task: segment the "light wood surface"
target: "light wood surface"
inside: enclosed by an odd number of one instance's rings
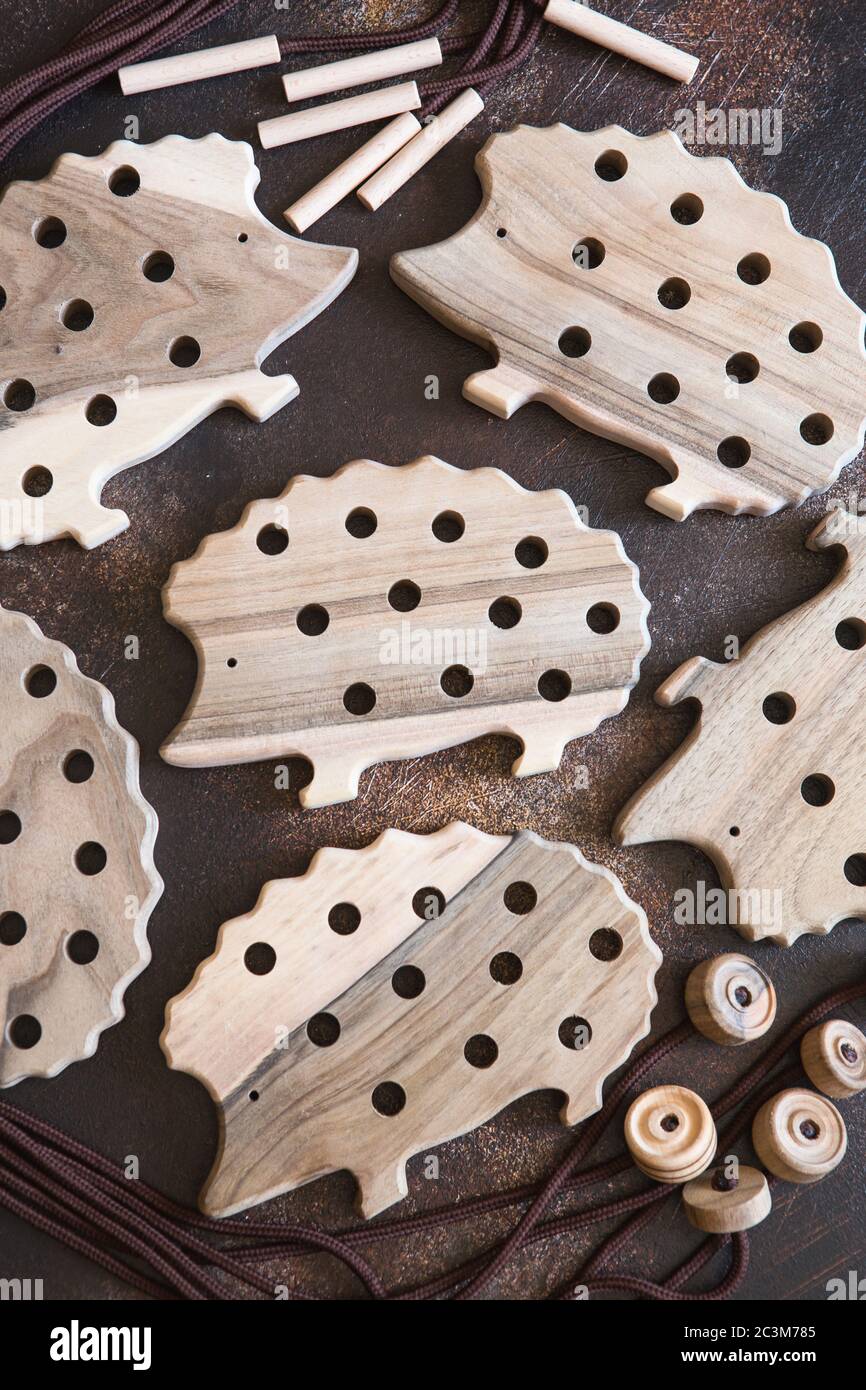
[[[680,839],[696,845],[711,858],[728,893],[728,920],[745,938],[789,945],[803,933],[825,934],[841,919],[866,915],[866,824],[864,820],[864,693],[866,689],[866,530],[864,519],[838,509],[820,523],[807,541],[811,550],[839,547],[847,554],[835,579],[814,598],[767,626],[744,645],[738,659],[722,665],[697,656],[683,664],[658,689],[655,700],[664,707],[695,698],[703,709],[696,728],[623,809],[613,829],[621,845]]]
[[[170,1066],[198,1076],[220,1108],[220,1154],[199,1202],[208,1214],[229,1215],[337,1169],[348,1168],[357,1176],[362,1214],[370,1218],[407,1194],[406,1159],[477,1126],[527,1091],[548,1087],[564,1094],[563,1122],[572,1126],[600,1107],[604,1077],[625,1061],[637,1040],[646,1034],[656,998],[653,978],[662,957],[650,937],[645,916],[608,870],[588,863],[572,845],[548,843],[527,830],[512,837],[491,836],[456,822],[432,835],[415,835],[390,829],[363,851],[328,848],[317,851],[305,876],[268,883],[253,911],[222,926],[215,954],[201,965],[187,990],[169,1003],[163,1044]],[[273,965],[267,974],[253,974],[244,962]]]
[[[279,42],[275,34],[254,39],[124,66],[117,71],[120,85],[125,96],[239,72],[262,66],[277,64],[281,61]]]
[[[544,20],[681,82],[690,83],[699,67],[699,59],[673,46],[611,18],[575,0],[550,0],[544,11]]]
[[[847,1133],[843,1119],[831,1102],[809,1090],[793,1088],[781,1092],[760,1108],[753,1122],[752,1133],[753,1146],[760,1160],[771,1173],[782,1180],[798,1184],[806,1184],[818,1181],[835,1169],[845,1156],[847,1145]]]
[[[684,1087],[676,1085],[661,1085],[642,1092],[629,1106],[624,1123],[625,1140],[636,1165],[648,1176],[657,1181],[670,1184],[686,1183],[706,1169],[715,1155],[717,1140],[715,1127],[710,1111],[700,1096]]]
[[[411,112],[405,112],[394,118],[323,179],[286,209],[283,215],[296,232],[301,234],[351,192],[423,128]]]
[[[728,1046],[745,1044],[763,1036],[772,1025],[776,1015],[776,993],[769,976],[745,955],[731,953],[708,959],[694,968],[688,977],[685,993],[685,1004],[694,1027],[712,1041]]]
[[[833,1099],[849,1099],[866,1089],[866,1036],[856,1027],[843,1019],[830,1019],[810,1030],[803,1038],[801,1044],[801,1062],[814,1087]]]
[[[269,149],[388,117],[420,107],[421,99],[415,82],[405,82],[263,121],[258,124],[258,133],[263,148]]]
[[[419,133],[358,189],[358,198],[370,210],[377,210],[401,188],[484,109],[484,101],[476,90],[470,87],[463,91],[429,121]]]
[[[255,206],[253,194],[259,179],[250,146],[213,135],[195,141],[173,135],[149,145],[118,141],[97,157],[64,154],[43,181],[11,183],[0,201],[0,259],[6,298],[0,324],[0,549],[71,535],[88,549],[114,536],[128,525],[126,513],[99,505],[100,489],[114,474],[162,451],[206,416],[225,405],[235,405],[256,421],[265,420],[298,393],[293,376],[265,376],[259,365],[275,347],[325,308],[351,279],[357,264],[356,251],[301,242],[267,222]],[[28,410],[9,408],[15,381],[30,383],[36,400]]]
[[[529,492],[497,469],[460,470],[428,455],[408,465],[390,468],[366,459],[350,463],[326,480],[297,475],[280,498],[252,502],[235,528],[208,537],[191,559],[174,566],[164,593],[165,616],[188,635],[198,651],[199,677],[188,711],[161,751],[168,762],[189,768],[302,754],[314,764],[313,781],[300,792],[302,806],[316,807],[354,798],[361,772],[375,762],[414,757],[494,732],[510,734],[524,744],[513,770],[519,777],[557,768],[565,745],[624,708],[649,644],[646,601],[616,533],[586,528],[563,491]],[[352,697],[360,685],[376,698],[365,714]],[[373,534],[357,536],[348,529],[359,518]],[[271,539],[286,547],[274,555],[259,548]],[[310,616],[319,618],[317,635],[308,634]]]
[[[467,227],[439,244],[394,255],[390,267],[397,284],[447,326],[493,352],[498,365],[467,378],[466,398],[506,419],[528,401],[541,400],[582,427],[647,454],[665,467],[674,480],[649,492],[647,504],[679,521],[697,508],[768,514],[828,486],[862,446],[866,419],[866,316],[841,290],[829,248],[794,232],[783,201],[748,188],[729,159],[691,156],[671,131],[640,138],[616,126],[585,134],[560,125],[544,129],[523,126],[489,140],[475,160],[485,197]]]
[[[138,745],[117,723],[112,695],[102,685],[80,674],[73,652],[59,642],[48,640],[28,616],[0,608],[0,702],[4,714],[0,734],[0,1086],[9,1087],[25,1077],[53,1077],[70,1063],[93,1055],[101,1033],[124,1016],[123,992],[148,964],[147,922],[163,888],[152,857],[158,819],[138,788]]]
[[[282,80],[287,100],[291,102],[311,98],[360,85],[380,81],[442,64],[442,53],[439,40],[434,37],[363,54],[354,57],[298,70],[284,74]]]
[[[750,1166],[740,1164],[736,1180],[727,1179],[724,1168],[714,1169],[687,1183],[683,1190],[683,1206],[689,1223],[701,1231],[716,1234],[725,1234],[748,1230],[761,1223],[771,1212],[772,1200],[767,1179],[761,1171]]]

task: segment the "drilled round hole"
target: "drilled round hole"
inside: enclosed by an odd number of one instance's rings
[[[413,611],[421,601],[421,589],[410,580],[403,580],[392,585],[387,596],[389,605],[396,610],[402,612]]]
[[[526,915],[537,905],[537,893],[532,884],[522,880],[511,883],[504,892],[503,901],[507,910],[516,915]]]
[[[430,921],[438,919],[445,910],[446,902],[444,894],[437,887],[427,886],[416,891],[412,899],[412,910],[419,919]]]
[[[751,456],[751,447],[747,441],[741,437],[732,436],[722,440],[717,449],[717,457],[724,466],[733,469],[743,468]]]
[[[327,610],[320,605],[311,604],[303,607],[298,613],[296,621],[298,629],[306,636],[318,636],[324,633],[328,628],[330,619]]]
[[[491,604],[488,610],[488,617],[492,624],[501,629],[511,629],[518,624],[522,616],[522,608],[518,600],[508,597],[500,597]]]
[[[803,354],[807,354],[817,351],[823,341],[823,332],[818,324],[808,321],[803,321],[794,326],[788,334],[790,345],[797,351]]]
[[[514,553],[519,564],[525,568],[532,569],[541,567],[547,560],[549,556],[549,550],[545,541],[538,537],[530,536],[523,539],[516,545]]]
[[[523,971],[523,964],[519,957],[511,952],[505,951],[497,953],[492,959],[489,968],[490,974],[494,981],[504,986],[511,986],[521,978]]]
[[[107,852],[102,845],[94,841],[84,842],[76,851],[74,858],[75,865],[81,873],[87,876],[95,876],[102,872],[107,862]]]
[[[764,254],[755,252],[748,255],[739,261],[737,268],[737,274],[744,283],[751,285],[763,284],[769,277],[771,272],[770,260]]]
[[[691,193],[684,193],[674,200],[670,207],[671,216],[678,223],[682,225],[693,225],[700,220],[704,212],[704,203],[698,195]]]
[[[0,811],[0,844],[9,844],[15,841],[21,833],[21,821],[17,814],[9,810]]]
[[[1,284],[0,287],[0,313],[5,308],[7,301],[7,297],[5,289]]]
[[[113,398],[105,394],[99,394],[91,399],[86,408],[85,414],[88,422],[93,426],[102,428],[108,426],[117,418],[117,406]]]
[[[54,480],[51,471],[41,466],[34,466],[25,473],[21,483],[22,489],[26,495],[32,498],[39,498],[48,494],[52,489]]]
[[[285,529],[274,524],[267,524],[258,533],[256,541],[258,549],[263,553],[271,556],[283,553],[289,545],[289,538]]]
[[[741,833],[740,827],[735,825],[735,826],[730,827],[729,834],[733,837],[739,837]]]
[[[37,665],[30,670],[25,677],[24,684],[27,693],[34,698],[41,699],[50,696],[56,687],[57,679],[55,672],[49,667],[42,665]]]
[[[467,667],[460,665],[452,665],[444,670],[440,678],[440,685],[445,694],[454,699],[463,698],[470,693],[474,685],[474,677]]]
[[[801,1134],[807,1141],[815,1141],[819,1136],[821,1131],[819,1126],[814,1120],[807,1118],[800,1123],[799,1128]]]
[[[759,362],[755,356],[747,352],[739,352],[729,357],[725,368],[727,376],[740,384],[747,384],[755,380],[760,370]]]
[[[465,531],[465,520],[458,512],[447,510],[440,513],[434,518],[431,528],[434,536],[441,542],[450,544],[455,542],[461,538]]]
[[[335,1016],[326,1012],[321,1012],[312,1017],[309,1021],[306,1028],[307,1035],[311,1043],[318,1047],[330,1047],[336,1043],[341,1033],[341,1025]]]
[[[71,783],[79,784],[88,781],[94,772],[94,762],[92,757],[88,752],[78,749],[68,754],[63,763],[63,776]]]
[[[391,1081],[387,1081],[378,1084],[373,1091],[371,1097],[372,1106],[377,1113],[386,1117],[394,1117],[402,1111],[406,1104],[406,1093],[398,1083]]]
[[[672,1113],[663,1117],[660,1122],[660,1126],[663,1131],[667,1133],[674,1133],[679,1127],[680,1121],[677,1115]]]
[[[139,189],[141,182],[139,174],[132,166],[124,165],[113,171],[108,179],[108,187],[115,196],[125,198],[133,196]]]
[[[417,998],[425,990],[426,980],[424,973],[417,967],[410,965],[403,965],[395,971],[391,981],[393,990],[398,996],[407,1000]]]
[[[587,1020],[580,1016],[568,1016],[561,1022],[558,1029],[559,1040],[563,1046],[571,1050],[580,1051],[590,1043],[592,1035],[592,1030]]]
[[[623,941],[621,935],[615,930],[611,928],[599,928],[591,934],[589,941],[589,950],[592,956],[599,961],[608,962],[615,960],[621,955],[623,948]]]
[[[169,253],[160,250],[150,253],[145,259],[142,266],[143,275],[150,281],[156,283],[162,283],[171,278],[175,269],[175,261]]]
[[[856,1048],[852,1042],[845,1040],[839,1045],[839,1051],[844,1061],[849,1065],[855,1065],[858,1060],[858,1053]]]
[[[858,887],[866,887],[866,854],[859,853],[849,857],[845,862],[844,867],[845,876],[850,883]]]
[[[237,241],[242,244],[248,243],[249,237],[246,232],[242,232],[237,235]]]
[[[621,615],[619,609],[611,603],[599,603],[590,607],[586,616],[586,622],[591,631],[600,635],[608,635],[617,629],[621,620]]]
[[[471,1066],[478,1069],[486,1069],[493,1065],[497,1059],[499,1054],[498,1046],[492,1038],[484,1034],[476,1034],[469,1038],[464,1047],[464,1057]]]
[[[596,160],[594,166],[597,176],[604,181],[611,182],[619,181],[625,174],[628,167],[627,157],[620,151],[613,149],[607,149]]]
[[[79,298],[68,301],[61,310],[61,321],[64,327],[73,332],[82,332],[89,328],[94,320],[94,311],[92,306],[88,301]]]
[[[238,666],[238,662],[237,658],[233,657],[229,657],[226,661],[226,666],[230,669],[234,669]]]
[[[804,419],[800,425],[800,433],[803,439],[809,444],[817,447],[829,442],[834,433],[834,423],[825,413],[813,413]]]
[[[29,1050],[37,1045],[42,1035],[42,1027],[36,1018],[31,1015],[22,1014],[13,1019],[8,1028],[8,1037],[13,1046],[21,1050]]]
[[[743,1009],[747,1008],[752,1002],[753,997],[751,991],[745,986],[741,985],[736,988],[734,992],[734,999],[737,1005]]]
[[[352,510],[348,515],[345,521],[345,530],[355,538],[362,539],[367,538],[375,533],[378,524],[376,514],[366,507],[359,507]]]
[[[668,373],[658,373],[648,382],[647,391],[652,400],[660,404],[669,404],[676,400],[680,393],[680,384],[676,377]]]
[[[691,296],[691,289],[687,282],[680,277],[671,277],[664,281],[658,291],[658,300],[664,308],[674,311],[683,308],[689,303]]]
[[[507,235],[507,229],[503,227],[498,227],[496,233],[497,237],[501,239],[505,238]]]
[[[257,1102],[260,1098],[260,1093],[256,1090],[251,1090],[249,1093],[249,1100],[252,1102]]]
[[[591,347],[591,335],[585,328],[578,326],[571,326],[560,335],[558,342],[559,351],[568,358],[574,359],[584,357]]]
[[[196,339],[188,335],[184,335],[174,339],[169,348],[168,358],[174,366],[183,369],[189,369],[197,363],[201,356],[201,347]]]
[[[36,391],[31,382],[24,379],[15,379],[7,384],[3,393],[3,402],[8,409],[18,413],[26,412],[32,408],[36,400]]]
[[[789,723],[794,717],[796,710],[796,703],[791,696],[783,692],[774,692],[765,698],[762,705],[762,711],[766,719],[773,724],[781,725]]]
[[[54,216],[47,216],[37,222],[33,230],[34,238],[39,246],[48,249],[55,249],[65,242],[67,235],[67,229],[62,220]]]
[[[592,237],[584,237],[575,244],[572,250],[572,260],[579,269],[586,270],[592,270],[598,268],[605,259],[606,249],[600,241]]]
[[[23,916],[16,912],[10,911],[0,914],[0,944],[7,946],[13,946],[19,944],[26,934],[27,925]]]
[[[550,669],[542,674],[539,679],[537,685],[538,692],[544,700],[551,702],[559,702],[567,698],[572,688],[572,682],[568,673],[558,669]]]
[[[857,618],[849,618],[839,623],[835,630],[835,639],[840,646],[847,650],[861,650],[866,644],[866,623]]]
[[[274,968],[276,964],[276,952],[270,944],[265,942],[255,942],[246,948],[244,955],[244,965],[248,972],[258,976],[269,974]]]
[[[347,902],[336,903],[328,912],[328,922],[330,929],[340,936],[347,936],[353,934],[359,927],[361,920],[361,914],[359,910],[354,904]]]
[[[828,805],[832,800],[835,794],[835,786],[832,779],[823,774],[811,774],[802,781],[800,789],[802,798],[811,806],[820,807]]]
[[[69,938],[66,948],[67,954],[71,962],[80,965],[87,965],[97,958],[99,951],[99,942],[95,934],[87,930],[78,930]]]
[[[376,705],[376,694],[372,687],[365,683],[359,682],[353,684],[346,689],[343,696],[343,703],[346,711],[355,716],[363,716],[369,714]]]

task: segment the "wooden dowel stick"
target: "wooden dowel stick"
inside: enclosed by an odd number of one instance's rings
[[[407,182],[484,108],[484,102],[476,90],[470,87],[452,101],[374,175],[358,189],[357,195],[363,204],[371,210],[376,210]]]
[[[420,107],[421,101],[417,86],[413,81],[384,88],[258,123],[258,132],[263,147],[267,149],[402,113]]]
[[[238,72],[261,66],[279,63],[281,59],[278,38],[274,35],[120,67],[117,73],[123,94],[129,95]]]
[[[396,117],[286,210],[283,215],[296,232],[302,233],[378,169],[423,128],[415,116],[407,112]]]
[[[700,60],[692,55],[601,14],[576,0],[550,0],[544,12],[544,19],[577,35],[682,82],[689,83],[696,73]]]
[[[282,79],[288,102],[311,98],[370,82],[381,81],[441,64],[443,59],[438,38],[424,40],[284,74]]]

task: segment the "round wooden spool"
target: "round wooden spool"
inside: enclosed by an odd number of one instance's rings
[[[690,1223],[701,1231],[718,1234],[745,1231],[759,1224],[769,1215],[772,1205],[771,1195],[765,1175],[756,1168],[742,1165],[736,1179],[726,1178],[723,1168],[709,1170],[687,1184],[682,1192],[686,1215]]]
[[[831,1019],[812,1029],[803,1037],[801,1045],[801,1058],[804,1069],[813,1085],[825,1095],[838,1099],[847,1099],[866,1089],[866,1036],[856,1027],[842,1019]]]
[[[749,1042],[763,1035],[774,1023],[777,1004],[775,990],[769,977],[745,955],[730,952],[702,962],[688,976],[685,993],[685,1004],[694,1027],[710,1040],[726,1046],[734,1046]]]
[[[660,1182],[676,1184],[685,1183],[703,1173],[711,1162],[716,1150],[717,1138],[714,1122],[707,1106],[699,1096],[684,1087],[669,1085],[649,1089],[637,1097],[628,1110],[625,1120],[625,1139],[636,1165],[648,1176]]]
[[[832,1171],[844,1158],[847,1147],[847,1135],[844,1121],[834,1106],[825,1098],[805,1089],[794,1088],[780,1092],[761,1107],[753,1121],[752,1138],[754,1147],[761,1161],[770,1172],[781,1179],[800,1184],[818,1181]]]

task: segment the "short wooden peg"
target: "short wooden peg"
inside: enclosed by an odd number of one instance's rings
[[[295,231],[301,234],[363,182],[423,128],[411,112],[405,112],[395,118],[384,127],[323,179],[286,209],[283,215]]]
[[[555,25],[681,82],[690,83],[699,67],[699,59],[675,47],[608,17],[575,0],[550,0],[544,12],[544,18]]]
[[[442,64],[442,52],[438,39],[431,38],[304,69],[284,74],[282,79],[287,100],[291,102],[323,95],[351,87],[388,79]]]
[[[274,34],[264,37],[121,67],[117,72],[123,94],[129,95],[234,73],[281,62],[281,56],[278,39]]]
[[[268,120],[258,123],[258,132],[262,146],[267,149],[389,117],[421,107],[421,100],[416,83],[412,81],[387,87]]]
[[[359,188],[357,196],[366,207],[375,211],[406,183],[476,116],[484,109],[484,102],[476,90],[470,87],[453,100],[371,178]]]

